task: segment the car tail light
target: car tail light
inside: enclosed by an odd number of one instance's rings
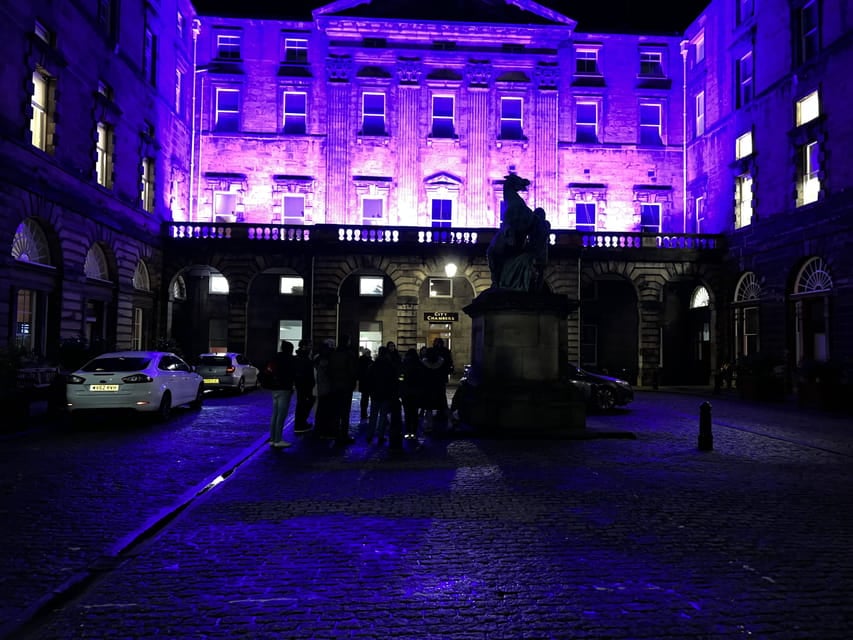
[[[235,371],[235,367],[233,366],[228,366],[226,369],[226,374],[230,375],[234,373]]]
[[[80,376],[71,374],[67,376],[66,381],[67,384],[72,384],[76,385],[85,383],[85,378]]]
[[[148,383],[153,382],[153,378],[145,374],[141,373],[138,373],[122,378],[122,382],[129,384],[138,383]]]

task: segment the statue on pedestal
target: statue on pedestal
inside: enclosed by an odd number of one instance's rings
[[[531,292],[541,291],[544,286],[544,268],[547,262],[550,225],[546,218],[544,209],[537,208],[535,212],[530,209],[518,193],[529,187],[530,181],[519,176],[512,170],[505,178],[503,189],[503,196],[507,206],[501,228],[492,240],[486,252],[492,280],[492,288]]]

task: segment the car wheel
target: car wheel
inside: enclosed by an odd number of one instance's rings
[[[202,384],[198,389],[196,397],[190,404],[190,408],[194,410],[199,410],[202,408],[204,392]]]
[[[236,393],[239,394],[243,394],[246,389],[245,380],[242,376],[238,382],[236,389]]]
[[[613,391],[610,387],[604,386],[599,386],[596,390],[596,394],[595,398],[596,406],[599,410],[606,411],[612,410],[615,406],[615,396]]]
[[[157,418],[161,421],[166,421],[170,417],[172,408],[171,401],[171,397],[170,392],[166,391],[163,395],[157,412]]]

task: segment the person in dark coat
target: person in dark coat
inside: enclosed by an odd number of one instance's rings
[[[293,393],[296,370],[295,359],[293,355],[293,344],[286,340],[282,340],[279,352],[268,361],[261,373],[261,383],[264,388],[272,391],[273,408],[270,423],[270,446],[278,448],[290,447],[291,443],[282,439],[282,433]]]
[[[310,340],[301,340],[295,355],[296,368],[295,381],[296,404],[294,414],[294,433],[305,433],[310,431],[313,425],[307,421],[316,399],[313,394],[315,382],[314,366],[312,360],[312,344]]]
[[[360,404],[360,418],[362,422],[366,422],[369,418],[370,391],[369,384],[368,370],[373,362],[370,349],[364,348],[359,358],[358,367],[358,388],[361,395]]]
[[[355,441],[350,434],[350,418],[352,401],[358,378],[358,354],[352,346],[348,335],[342,335],[339,343],[330,356],[329,370],[335,417],[336,444],[340,446],[351,444]]]
[[[424,404],[425,414],[431,430],[434,426],[439,426],[446,423],[448,413],[446,393],[446,373],[444,360],[434,348],[429,347],[421,361],[425,369],[424,382]],[[433,421],[433,412],[436,412],[435,421]]]
[[[418,434],[419,411],[423,403],[425,376],[426,372],[416,349],[410,348],[404,354],[402,364],[402,372],[400,384],[400,395],[404,416],[404,438],[416,438]]]
[[[385,441],[386,430],[391,435],[392,430],[389,426],[389,414],[391,420],[400,419],[399,413],[399,379],[400,371],[387,347],[380,347],[376,359],[370,367],[368,374],[372,391],[370,418],[368,433],[368,442],[375,436],[378,443],[382,445]]]

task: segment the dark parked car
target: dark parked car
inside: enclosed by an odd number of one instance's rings
[[[589,372],[570,363],[568,364],[570,383],[580,390],[589,407],[604,411],[628,404],[634,399],[634,393],[631,384],[626,381],[606,375]]]

